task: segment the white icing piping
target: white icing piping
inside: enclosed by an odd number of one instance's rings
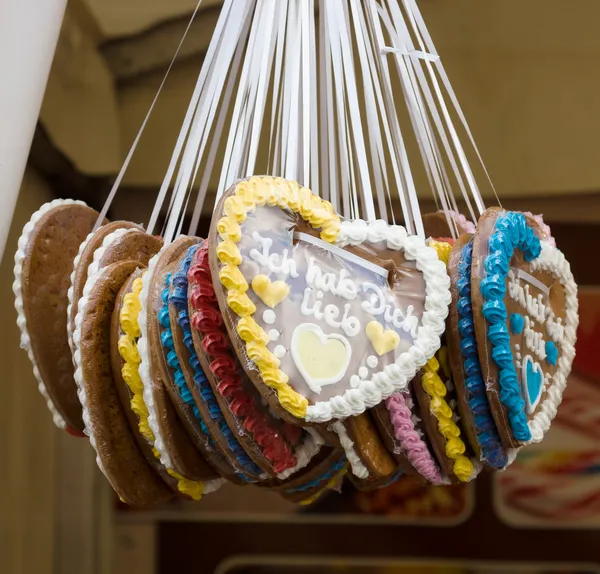
[[[425,244],[424,240],[416,236],[408,236],[403,226],[389,225],[381,219],[368,223],[362,220],[342,221],[336,244],[339,248],[348,245],[360,245],[365,242],[374,243],[386,242],[388,248],[394,250],[403,250],[407,260],[416,262],[417,269],[422,272],[426,288],[426,294],[422,319],[412,346],[408,351],[400,354],[396,361],[379,372],[374,374],[371,380],[362,380],[357,388],[346,390],[342,396],[334,397],[328,401],[321,401],[307,407],[305,420],[315,422],[325,422],[335,418],[344,418],[362,413],[367,408],[373,407],[396,392],[405,391],[415,374],[439,349],[451,298],[450,283],[445,264],[440,261],[435,250]]]
[[[344,450],[353,474],[361,479],[369,479],[369,472],[354,449],[354,443],[348,435],[344,425],[341,421],[337,421],[328,428],[338,435],[341,445]]]
[[[313,429],[308,427],[303,430],[307,431],[308,435],[302,445],[297,448],[294,453],[298,462],[293,468],[287,469],[281,473],[277,474],[277,478],[281,480],[285,480],[300,470],[306,467],[319,451],[324,442],[323,438]]]
[[[222,478],[210,480],[203,482],[203,496],[210,494],[220,489],[227,481],[223,477]]]
[[[49,395],[36,362],[28,332],[23,302],[22,283],[22,275],[25,253],[35,227],[44,215],[56,207],[67,205],[87,205],[81,201],[57,199],[41,206],[39,210],[34,213],[29,221],[24,227],[18,242],[18,247],[14,260],[14,280],[12,288],[15,296],[15,308],[17,312],[17,324],[21,333],[20,342],[21,348],[26,351],[33,368],[33,373],[38,384],[39,391],[44,398],[51,413],[55,426],[65,430],[67,423],[57,409]]]
[[[82,254],[95,232],[91,231],[80,246],[73,263],[73,270],[70,276],[70,286],[67,293],[68,300],[67,313],[67,323],[68,343],[72,354],[76,351],[73,342],[73,330],[70,319],[73,304],[74,290],[74,285],[76,270],[79,265]]]
[[[541,255],[531,263],[532,271],[548,271],[561,282],[565,290],[566,321],[563,340],[560,344],[560,357],[558,361],[558,368],[549,387],[545,389],[547,394],[539,410],[528,424],[532,437],[528,444],[540,442],[548,430],[560,404],[575,354],[575,348],[577,329],[579,321],[578,312],[577,286],[575,282],[568,262],[561,251],[554,247],[547,240],[541,240]]]
[[[83,320],[83,316],[86,310],[89,296],[93,288],[106,271],[101,271],[92,276],[89,276],[85,284],[82,297],[78,300],[78,311],[75,320],[75,329],[73,333],[73,342],[75,349],[73,356],[73,360],[75,367],[75,380],[78,389],[77,393],[82,406],[82,416],[85,428],[84,429],[85,434],[89,437],[90,443],[96,453],[96,461],[98,466],[112,485],[111,479],[108,475],[102,463],[97,446],[93,427],[89,413],[86,388],[86,383],[84,375],[80,348],[81,338],[81,331]]]
[[[85,427],[84,431],[97,454],[97,465],[111,482],[102,464],[96,444],[93,428],[89,414],[85,386],[86,382],[83,373],[81,354],[80,348],[83,317],[87,307],[89,295],[97,283],[105,275],[105,269],[99,269],[99,263],[108,248],[114,244],[124,235],[134,229],[122,228],[116,230],[105,237],[101,246],[94,251],[93,261],[88,268],[88,274],[82,296],[78,302],[78,310],[75,319],[75,328],[73,334],[73,359],[75,367],[75,379],[78,389],[78,396],[82,405],[83,419]]]
[[[147,304],[152,275],[161,256],[166,247],[163,247],[155,256],[150,259],[146,273],[142,276],[142,289],[140,295],[140,305],[141,307],[138,319],[140,330],[140,336],[138,340],[138,351],[140,358],[139,373],[143,386],[143,399],[149,412],[148,423],[154,435],[155,439],[154,446],[160,454],[160,462],[168,469],[173,470],[172,462],[169,454],[165,446],[158,420],[154,398],[153,389],[153,382],[150,364],[150,352],[148,341]]]

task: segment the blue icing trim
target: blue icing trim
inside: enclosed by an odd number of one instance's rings
[[[524,316],[518,313],[513,313],[510,317],[510,326],[511,330],[514,335],[520,335],[524,328]]]
[[[545,343],[546,360],[550,365],[557,366],[558,354],[558,349],[556,345],[553,341],[549,341]]]
[[[317,478],[305,483],[298,487],[286,490],[287,493],[303,492],[319,486],[323,484],[328,482],[345,467],[346,463],[346,457],[344,456],[332,467],[327,471]]]
[[[188,284],[187,275],[193,257],[200,243],[189,248],[177,271],[173,275],[171,280],[167,279],[167,286],[161,296],[168,313],[168,302],[172,303],[177,311],[177,320],[183,332],[183,340],[189,355],[188,363],[192,367],[194,374],[194,382],[200,392],[202,399],[208,407],[211,418],[218,426],[220,431],[226,440],[229,448],[235,456],[238,463],[246,472],[259,476],[264,473],[246,453],[226,422],[211,386],[202,368],[194,347],[188,309]],[[202,425],[205,425],[195,404],[189,388],[185,384],[185,389],[192,401],[195,415],[200,419]],[[248,481],[254,480],[238,472],[241,478]],[[169,327],[167,336],[172,342],[172,334]],[[177,361],[177,367],[183,378],[183,373]],[[168,287],[171,282],[172,288],[170,293]],[[182,398],[187,401],[182,392]],[[164,334],[166,329],[161,336],[161,341]],[[207,429],[206,433],[211,437]]]
[[[485,386],[479,362],[474,325],[473,312],[471,302],[471,274],[473,245],[471,241],[463,250],[458,270],[459,276],[457,283],[459,298],[457,304],[461,352],[464,360],[465,386],[468,396],[468,405],[473,414],[476,439],[481,449],[482,457],[493,467],[497,469],[504,469],[508,463],[508,459],[503,447],[490,409]]]
[[[500,398],[506,408],[511,429],[516,439],[523,442],[529,441],[531,437],[525,409],[525,405],[514,364],[514,360],[510,346],[510,339],[506,325],[506,307],[504,301],[506,290],[506,279],[511,259],[516,248],[520,250],[528,263],[538,257],[541,251],[541,244],[523,214],[514,212],[506,212],[496,219],[494,231],[488,242],[489,254],[483,263],[487,274],[481,282],[480,288],[484,301],[484,315],[489,324],[488,334],[492,347],[492,357],[499,370]],[[520,325],[514,323],[511,315],[510,324],[512,332]]]

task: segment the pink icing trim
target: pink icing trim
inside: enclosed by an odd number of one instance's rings
[[[427,445],[421,438],[415,428],[411,416],[411,411],[406,404],[404,396],[400,393],[395,393],[386,400],[386,406],[390,415],[390,419],[394,429],[395,436],[409,461],[418,472],[433,484],[438,485],[444,483],[438,465],[431,454]]]
[[[447,212],[449,216],[453,217],[458,227],[459,227],[466,233],[470,233],[475,234],[476,230],[474,223],[469,220],[462,214],[458,212],[452,210]]]
[[[550,227],[545,223],[542,215],[535,215],[530,212],[524,212],[524,215],[530,217],[537,222],[541,228],[546,240],[554,247],[556,247],[556,244],[555,240],[552,236]]]

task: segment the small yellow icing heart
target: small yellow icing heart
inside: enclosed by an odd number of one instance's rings
[[[394,330],[384,330],[383,326],[377,321],[371,321],[366,326],[365,331],[367,336],[371,342],[374,349],[380,357],[381,356],[397,348],[400,343],[400,337]]]
[[[256,275],[252,281],[252,288],[258,297],[269,307],[274,308],[288,297],[290,290],[290,286],[283,281],[279,281],[271,282],[270,278],[264,275]]]

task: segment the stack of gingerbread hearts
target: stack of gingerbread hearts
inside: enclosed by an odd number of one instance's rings
[[[144,507],[178,497],[196,500],[227,482],[271,489],[292,502],[311,503],[328,490],[339,488],[345,476],[359,489],[380,488],[411,473],[434,485],[470,481],[483,469],[502,470],[513,460],[519,447],[541,440],[555,414],[573,360],[577,315],[577,290],[565,258],[548,240],[548,230],[524,214],[488,209],[476,227],[457,214],[436,214],[425,218],[428,240],[381,221],[342,220],[328,202],[294,182],[267,176],[240,180],[219,199],[207,239],[182,236],[167,244],[132,223],[98,221],[98,213],[79,202],[57,200],[42,207],[25,227],[15,259],[15,292],[22,347],[28,352],[39,384],[58,425],[74,434],[88,436],[100,467],[123,502]]]

